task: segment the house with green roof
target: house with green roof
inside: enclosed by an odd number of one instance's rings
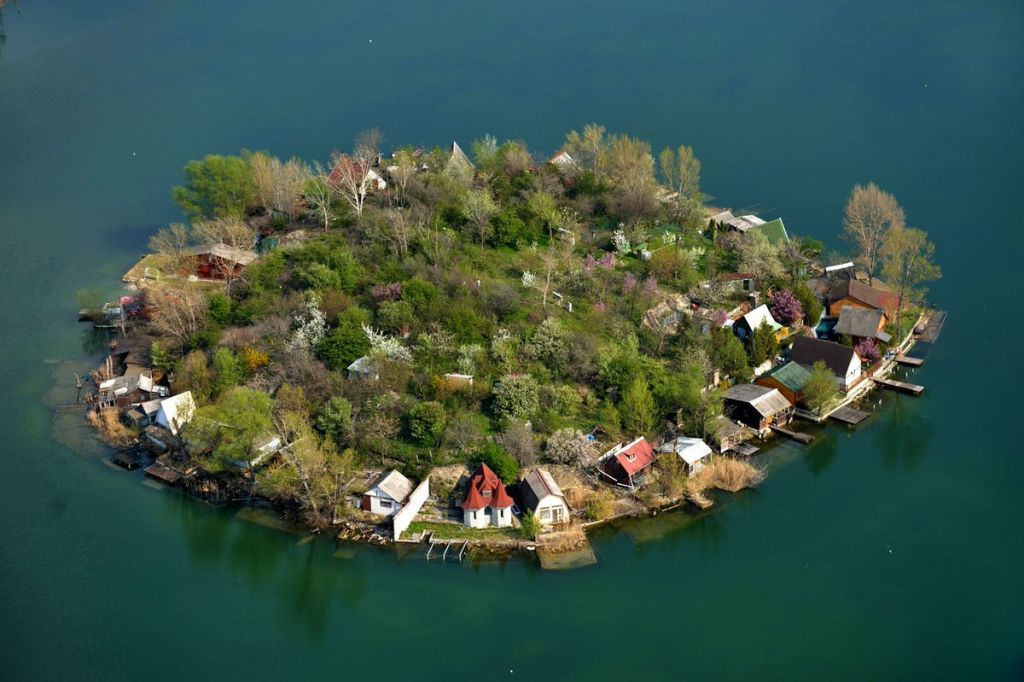
[[[764,234],[773,245],[780,246],[789,242],[788,234],[781,218],[777,218],[773,220],[756,226],[755,225],[754,229]]]
[[[792,405],[796,405],[802,398],[802,392],[811,377],[810,371],[799,363],[790,361],[771,371],[762,375],[755,380],[756,384],[769,388],[776,388]]]

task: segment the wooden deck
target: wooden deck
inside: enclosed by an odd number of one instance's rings
[[[896,362],[900,364],[915,367],[919,367],[923,365],[925,361],[923,358],[914,357],[902,355],[900,355],[895,358]]]
[[[170,485],[174,485],[183,478],[182,474],[159,463],[154,463],[144,470],[147,475],[162,481]]]
[[[885,387],[918,396],[924,391],[924,386],[886,378],[880,378],[872,377],[872,380]]]
[[[938,337],[942,329],[947,315],[947,311],[934,311],[930,316],[924,330],[919,336],[919,340],[928,343],[933,343]]]
[[[741,456],[750,456],[758,452],[759,448],[747,442],[742,442],[735,445],[727,451],[729,452],[733,452]]]
[[[870,413],[855,409],[848,406],[842,406],[830,414],[829,417],[841,422],[852,425],[857,425],[869,417]]]
[[[774,425],[770,427],[772,431],[783,435],[803,444],[808,444],[814,441],[814,437],[809,434],[795,431]]]

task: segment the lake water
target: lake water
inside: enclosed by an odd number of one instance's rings
[[[1024,461],[1020,442],[1021,222],[1018,216],[1024,149],[1024,6],[1019,2],[610,2],[351,2],[23,1],[3,9],[7,39],[0,47],[0,206],[4,347],[0,373],[0,674],[5,680],[320,677],[595,679],[627,678],[1020,679],[1024,674]],[[914,378],[928,387],[922,398],[885,395],[883,408],[856,432],[832,427],[810,448],[786,444],[769,457],[773,473],[759,491],[724,497],[711,513],[666,515],[595,536],[597,567],[551,574],[523,561],[475,567],[397,560],[391,552],[307,542],[144,484],[140,476],[112,469],[71,416],[54,417],[50,405],[66,400],[72,372],[88,367],[98,348],[73,321],[75,290],[96,285],[111,291],[154,229],[179,217],[167,193],[189,158],[246,147],[314,159],[349,145],[357,130],[379,125],[393,143],[447,144],[493,133],[553,152],[567,130],[593,120],[664,145],[693,144],[704,165],[704,187],[719,203],[783,216],[790,231],[835,242],[844,200],[852,184],[874,180],[900,198],[911,223],[931,232],[945,276],[931,297],[951,313],[941,340]]]

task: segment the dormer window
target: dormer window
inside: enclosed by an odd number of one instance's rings
[[[482,493],[483,497],[488,498],[492,497],[491,496],[491,490],[484,490]]]
[[[628,454],[627,453],[626,458],[628,462],[632,462],[635,461],[636,457],[634,454]]]

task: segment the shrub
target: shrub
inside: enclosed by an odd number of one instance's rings
[[[506,427],[504,431],[498,438],[499,443],[514,457],[522,467],[527,467],[537,463],[537,446],[532,429],[521,421],[513,420]]]
[[[410,435],[417,441],[424,445],[435,445],[444,429],[446,414],[444,408],[440,403],[433,401],[418,403],[408,412],[407,419]]]
[[[527,539],[534,539],[540,534],[542,527],[539,521],[531,510],[522,516],[520,532],[522,536]]]
[[[585,437],[580,431],[568,428],[564,428],[556,431],[549,437],[545,445],[545,459],[551,462],[575,466],[587,462],[594,452],[594,447],[592,443],[587,441]]]
[[[250,347],[246,347],[243,351],[244,362],[249,372],[255,372],[269,364],[269,356],[265,353],[257,349]]]
[[[536,413],[539,406],[539,391],[537,383],[530,375],[509,374],[504,376],[494,388],[494,408],[497,416],[523,420],[528,420]]]
[[[804,313],[802,305],[793,292],[783,289],[774,293],[769,304],[769,309],[773,317],[781,324],[788,326],[803,319]]]
[[[495,443],[488,442],[483,444],[476,452],[477,458],[495,472],[504,483],[508,484],[514,482],[517,478],[520,467],[514,458],[500,446]]]

